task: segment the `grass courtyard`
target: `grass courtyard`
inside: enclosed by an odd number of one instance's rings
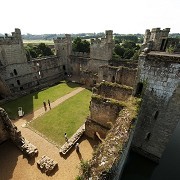
[[[86,89],[81,92],[65,101],[61,104],[55,108],[48,112],[42,116],[34,120],[29,124],[32,128],[36,130],[49,139],[55,142],[59,146],[64,144],[65,143],[64,134],[66,132],[69,138],[71,137],[84,122],[86,118],[89,113],[89,105],[91,97],[91,91],[90,91]]]
[[[57,85],[38,92],[35,92],[25,96],[21,97],[17,99],[1,105],[0,106],[5,109],[11,119],[19,118],[18,117],[18,112],[17,114],[18,108],[18,107],[22,107],[24,112],[25,112],[25,115],[34,111],[43,106],[43,102],[45,99],[46,103],[48,99],[52,102],[61,97],[71,92],[79,87],[79,85],[78,84],[69,82],[67,84],[64,80]]]

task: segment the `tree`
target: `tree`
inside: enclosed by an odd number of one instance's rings
[[[132,49],[126,49],[124,53],[124,58],[127,59],[131,59],[129,58],[133,57],[134,53],[134,50]]]
[[[25,48],[27,52],[27,54],[26,52],[28,58],[29,54],[32,58],[35,58],[40,57],[53,55],[53,53],[49,47],[44,43],[41,43],[38,45],[27,44],[27,46]]]
[[[53,53],[49,47],[44,43],[40,43],[37,47],[37,51],[39,56],[41,57],[44,56],[48,56],[53,55]]]
[[[124,41],[122,45],[125,49],[126,48],[131,49],[136,48],[136,43],[132,41]]]
[[[90,51],[90,43],[87,41],[85,40],[81,41],[83,40],[79,37],[78,37],[74,39],[72,46],[73,51],[78,52],[84,52],[89,53]]]
[[[125,50],[122,46],[118,45],[116,45],[114,49],[114,52],[122,58],[123,58],[123,57]]]

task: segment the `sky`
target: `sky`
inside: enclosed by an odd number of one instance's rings
[[[171,33],[180,33],[180,0],[87,0],[18,0],[0,0],[0,34],[9,33],[13,32],[15,28],[20,28],[22,34],[46,34],[77,33],[90,33],[105,32],[105,30],[113,30],[114,33],[129,34],[144,33],[146,29],[150,29],[158,27],[162,29],[167,28],[171,28]]]

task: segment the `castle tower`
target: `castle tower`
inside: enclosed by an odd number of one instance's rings
[[[149,29],[148,28],[145,32],[144,40],[143,44],[146,44],[150,39],[151,33]]]
[[[108,43],[112,43],[113,39],[113,31],[111,30],[106,30],[105,34],[106,33],[107,44]]]
[[[114,43],[113,36],[113,32],[112,30],[108,30],[105,32],[106,36],[107,37],[99,39],[91,40],[90,49],[90,57],[91,61],[89,63],[89,69],[94,72],[96,72],[98,71],[98,67],[103,65],[108,65],[108,61],[112,59],[113,49],[115,44]],[[98,63],[98,66],[97,65]]]
[[[141,54],[139,58],[139,63],[138,67],[136,95],[138,96],[142,96],[143,99],[140,112],[138,116],[138,120],[134,137],[133,144],[134,148],[140,153],[144,155],[153,160],[157,161],[161,158],[164,151],[172,135],[174,130],[178,123],[180,118],[180,113],[179,109],[180,105],[180,80],[179,76],[180,60],[180,55],[168,54],[164,55],[158,52],[153,52],[153,51],[147,54]]]
[[[56,53],[57,56],[61,57],[61,58],[63,62],[63,68],[66,73],[69,72],[70,64],[70,58],[69,60],[72,50],[72,39],[70,34],[65,34],[65,37],[64,38],[60,38],[54,39],[54,45]]]
[[[150,30],[146,30],[144,39],[144,43],[145,45],[150,44],[151,50],[156,51],[165,51],[167,45],[169,32],[170,32],[170,28],[166,28],[162,30],[159,28],[153,28],[150,33]]]

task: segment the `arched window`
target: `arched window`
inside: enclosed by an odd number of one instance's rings
[[[113,75],[112,79],[112,83],[116,82],[115,81],[115,77]]]
[[[64,64],[63,66],[63,70],[66,70],[66,68]]]
[[[156,111],[154,115],[154,118],[156,121],[159,114],[159,111]]]
[[[143,88],[143,83],[141,82],[140,81],[137,85],[135,96],[141,96]]]
[[[17,72],[15,68],[14,70],[14,74],[17,75]]]
[[[17,84],[20,85],[20,81],[18,80],[17,79]]]

